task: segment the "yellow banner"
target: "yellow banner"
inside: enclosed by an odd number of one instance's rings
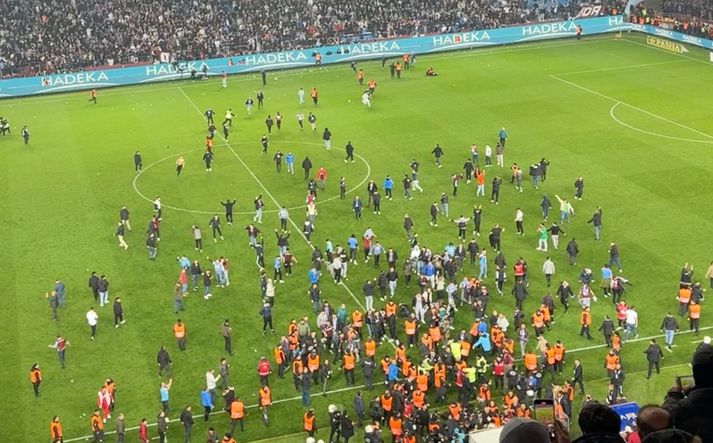
[[[673,42],[668,40],[649,35],[646,40],[647,44],[652,46],[673,52],[678,53],[684,53],[688,52],[686,48],[681,44]]]

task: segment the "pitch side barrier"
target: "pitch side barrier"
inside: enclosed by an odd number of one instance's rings
[[[623,29],[627,30],[628,29],[640,32],[647,34],[666,38],[677,42],[690,44],[709,50],[713,50],[713,41],[711,40],[685,34],[664,28],[647,25],[631,24],[627,23],[623,25]]]
[[[544,40],[576,36],[577,26],[581,26],[585,35],[615,32],[629,28],[622,15],[553,22],[525,24],[520,26],[387,40],[350,44],[326,46],[299,50],[255,54],[168,64],[157,64],[98,70],[79,71],[70,73],[0,80],[0,97],[14,97],[147,83],[190,78],[192,71],[199,75],[217,76],[223,73],[234,74],[314,66],[319,58],[322,65],[360,60],[399,57],[406,53],[421,54]]]

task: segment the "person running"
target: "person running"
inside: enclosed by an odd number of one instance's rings
[[[96,106],[97,102],[97,93],[96,89],[92,89],[90,92],[90,97],[88,101],[89,102],[93,102]]]
[[[179,156],[175,163],[176,171],[176,176],[180,176],[185,164],[185,160],[183,156]]]

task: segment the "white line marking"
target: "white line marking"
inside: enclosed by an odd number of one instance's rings
[[[366,388],[365,384],[356,386],[350,386],[338,389],[325,391],[327,394],[331,394]],[[272,402],[273,405],[278,404],[285,403],[302,399],[302,395],[298,396],[276,400]],[[86,440],[94,437],[92,435],[82,436],[64,440],[65,443]],[[218,410],[214,410],[210,415],[211,417],[217,415],[226,413],[226,411],[222,409]],[[126,432],[138,430],[138,426],[126,427]],[[246,405],[246,409],[253,409],[258,408],[258,404]],[[151,428],[155,427],[158,423],[152,422],[146,425]],[[193,419],[202,418],[203,414],[193,415]],[[111,435],[117,433],[114,431],[109,431],[104,433],[107,435]],[[170,420],[171,423],[179,422],[178,417]],[[380,383],[376,382],[373,386],[377,387]],[[321,395],[321,392],[313,395]]]
[[[687,363],[681,363],[683,364],[678,364],[667,366],[661,366],[660,368],[661,370],[670,369],[686,366],[691,366]],[[605,377],[603,378],[595,379],[584,383],[596,383],[604,381],[610,381],[610,377]],[[648,369],[642,370],[624,374],[628,377],[629,376],[640,374],[648,373]]]
[[[588,70],[576,71],[561,73],[553,74],[551,75],[560,76],[582,74],[613,71],[619,70],[634,69],[654,66],[672,64],[689,62],[691,60],[672,60],[674,61],[657,62],[653,63],[649,63],[630,65],[618,66],[606,68],[601,68]]]
[[[152,203],[153,201],[139,190],[137,182],[144,172],[154,166],[167,160],[192,152],[199,151],[203,151],[203,148],[192,150],[174,154],[167,156],[152,163],[143,168],[139,173],[135,175],[132,185],[135,192],[145,200]],[[347,191],[347,196],[361,187],[370,177],[372,169],[368,161],[361,155],[354,153],[354,156],[364,163],[367,169],[367,173],[360,183],[356,185]],[[213,214],[222,212],[220,210],[210,211],[188,209],[172,206],[162,202],[162,207],[181,212],[213,215]],[[280,141],[280,143],[291,144],[302,144],[316,146],[323,146],[318,143],[294,141]],[[316,205],[320,205],[339,198],[339,194],[322,200],[317,200]],[[241,211],[233,213],[236,215],[252,215],[255,211]],[[307,204],[286,208],[289,210],[296,210],[306,208]],[[246,142],[238,142],[233,145],[258,145],[258,143]],[[273,210],[264,210],[263,213],[278,213],[279,209]],[[346,149],[339,147],[335,147],[335,149],[344,151]]]
[[[565,351],[568,353],[572,353],[585,351],[595,349],[606,347],[605,343],[600,345],[596,345],[569,350]],[[627,342],[622,341],[622,345],[629,343],[635,342],[646,341],[655,338],[660,338],[664,337],[663,333],[662,335],[656,335],[645,337],[641,337],[637,339],[628,340]],[[700,331],[706,330],[713,329],[713,325],[699,328]],[[694,332],[694,331],[687,330],[686,331],[679,332],[674,335],[686,334]]]
[[[622,121],[614,114],[614,110],[622,103],[617,101],[611,108],[609,114],[612,119],[616,122],[625,127],[638,132],[653,136],[674,140],[694,143],[713,144],[713,140],[704,140],[684,138],[666,135],[642,129],[628,124]]]
[[[278,209],[282,207],[279,203],[262,182],[254,173],[233,148],[230,143],[218,134],[223,139],[225,144],[230,150],[238,161],[239,161],[277,207]],[[315,249],[314,245],[310,242],[299,227],[298,227],[290,216],[288,220],[312,250]],[[178,89],[195,110],[201,115],[203,114],[200,109],[192,99],[179,87]],[[346,285],[342,283],[342,287],[344,287],[357,304],[363,309],[363,305],[361,303]]]
[[[666,122],[698,134],[713,140],[713,135],[711,135],[669,119],[636,106],[627,103],[623,101],[585,87],[570,81],[558,77],[554,75],[550,75],[549,77],[581,90],[614,102],[617,102],[630,108]]]

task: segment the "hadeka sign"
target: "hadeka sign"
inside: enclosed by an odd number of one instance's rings
[[[490,41],[490,34],[486,31],[474,31],[472,32],[438,35],[432,37],[432,42],[433,46],[459,46],[463,44]]]
[[[108,83],[109,78],[105,71],[88,71],[90,72],[71,73],[46,76],[40,78],[40,83],[42,88],[51,88],[55,89],[60,88],[72,87],[76,85],[82,85]]]
[[[534,40],[558,38],[575,35],[577,27],[582,25],[584,36],[617,31],[623,28],[637,30],[653,34],[657,28],[633,25],[624,22],[623,16],[604,16],[547,23],[528,24],[521,26],[480,30],[468,30],[463,32],[367,42],[316,47],[307,49],[254,54],[212,59],[184,61],[174,64],[167,63],[32,77],[0,80],[0,97],[9,97],[152,82],[185,78],[195,71],[198,75],[219,76],[224,72],[230,74],[308,66],[315,64],[318,58],[322,64],[327,64],[385,57],[400,57],[404,54],[421,54],[494,45],[512,44]],[[681,41],[676,33],[671,33],[671,38]],[[703,39],[703,47],[709,41]],[[686,42],[694,39],[689,37]]]

